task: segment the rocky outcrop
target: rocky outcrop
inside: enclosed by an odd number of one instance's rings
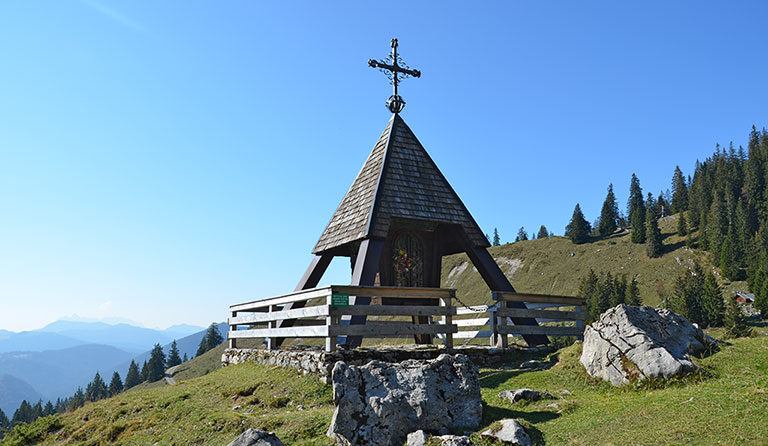
[[[283,443],[276,437],[274,433],[253,429],[249,429],[244,432],[236,439],[229,444],[229,446],[283,446]]]
[[[580,361],[590,375],[610,381],[614,386],[648,378],[667,378],[683,373],[697,371],[698,367],[691,361],[689,354],[701,352],[712,345],[716,345],[716,341],[706,335],[697,327],[685,318],[666,309],[657,309],[646,306],[635,307],[621,304],[604,312],[598,320],[586,328]]]
[[[512,445],[523,446],[531,446],[532,442],[530,437],[523,427],[515,420],[511,419],[504,419],[499,421],[500,427],[487,430],[481,433],[481,436]]]
[[[481,421],[482,407],[478,375],[467,357],[463,355],[452,356],[444,354],[433,360],[424,361],[410,360],[394,364],[373,361],[363,366],[350,366],[343,362],[336,363],[332,375],[334,401],[337,406],[328,433],[340,445],[402,446],[408,434],[419,429],[430,432],[447,434],[449,429],[460,427],[476,428]]]
[[[433,436],[431,439],[431,444],[436,444],[442,446],[472,446],[473,444],[468,436],[442,435],[444,436]],[[408,435],[406,446],[425,446],[430,442],[430,438],[423,430],[419,430]]]

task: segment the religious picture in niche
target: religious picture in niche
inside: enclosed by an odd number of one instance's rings
[[[393,273],[395,286],[402,287],[422,287],[424,282],[423,274],[424,270],[423,244],[419,238],[411,233],[406,232],[399,235],[393,244]]]

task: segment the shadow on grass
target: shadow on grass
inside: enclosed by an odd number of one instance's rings
[[[489,405],[483,402],[483,425],[489,425],[497,421],[504,419],[517,419],[526,421],[530,425],[549,421],[557,418],[561,415],[551,411],[526,411],[516,410],[508,408]],[[528,434],[534,434],[527,427]]]
[[[530,370],[484,370],[479,373],[480,388],[495,388],[510,379]]]

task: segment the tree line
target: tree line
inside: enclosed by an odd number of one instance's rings
[[[524,226],[519,229],[514,242],[525,241],[531,239],[537,239],[553,237],[556,235],[548,230],[545,225],[541,225],[537,233],[531,233],[530,238],[528,233],[525,229]],[[486,233],[486,237],[492,246],[501,246],[501,239],[497,228],[494,228],[493,235],[492,239]]]
[[[4,431],[22,423],[31,423],[41,417],[73,411],[83,406],[88,402],[94,402],[117,395],[145,382],[149,383],[156,382],[164,378],[166,369],[189,361],[186,352],[181,358],[175,339],[171,344],[167,357],[160,344],[155,344],[150,353],[150,358],[144,362],[140,368],[133,359],[130,364],[124,382],[118,372],[114,372],[108,385],[98,371],[84,390],[79,386],[71,397],[57,398],[56,403],[49,401],[43,405],[42,399],[34,404],[24,400],[10,419],[0,409],[0,439]],[[211,323],[199,344],[196,357],[201,355],[221,344],[224,340],[218,329],[216,323]]]

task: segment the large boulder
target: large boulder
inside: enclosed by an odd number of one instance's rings
[[[284,444],[276,437],[274,433],[253,429],[248,429],[237,438],[230,443],[229,446],[284,446]]]
[[[408,433],[421,429],[433,433],[448,433],[449,429],[461,427],[474,428],[481,424],[482,406],[478,375],[467,357],[463,355],[452,356],[443,354],[433,360],[409,360],[399,363],[388,363],[372,361],[363,366],[350,366],[343,362],[336,362],[332,373],[333,395],[336,408],[328,433],[339,445],[401,446],[406,440]]]
[[[649,378],[668,378],[679,374],[696,371],[698,367],[691,361],[689,354],[700,352],[715,344],[715,340],[707,336],[696,326],[683,317],[666,309],[657,309],[646,306],[637,307],[621,304],[602,313],[597,321],[586,327],[584,335],[583,349],[580,361],[590,375],[601,378],[617,386],[638,380]]]

